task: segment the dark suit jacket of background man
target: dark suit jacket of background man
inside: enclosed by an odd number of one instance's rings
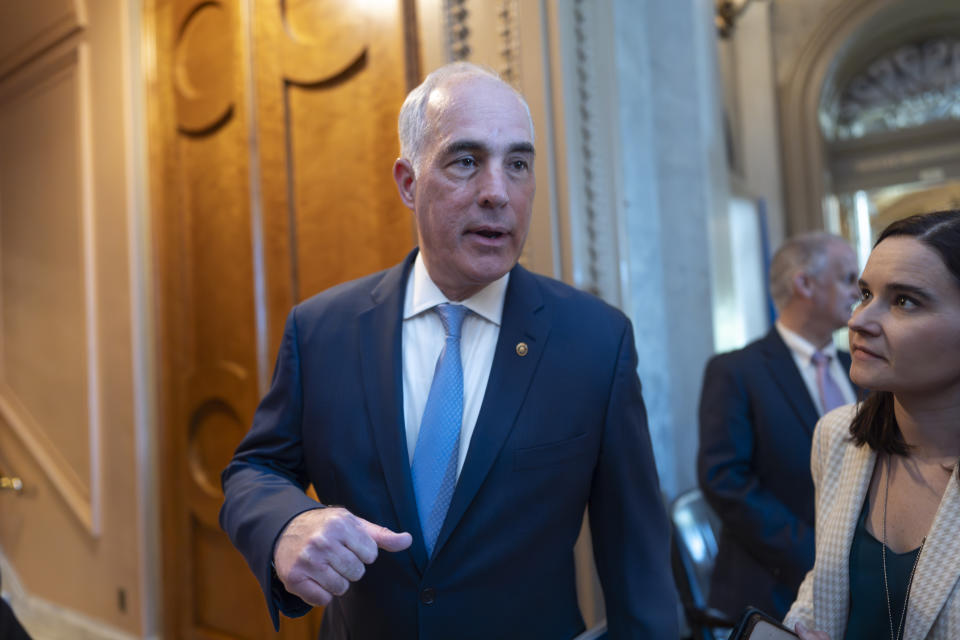
[[[594,550],[605,594],[612,637],[677,638],[677,608],[669,565],[668,528],[659,490],[640,386],[631,324],[619,311],[584,293],[516,266],[510,275],[499,336],[482,408],[433,558],[428,560],[417,515],[404,430],[401,349],[401,327],[405,288],[415,251],[399,266],[328,290],[295,307],[288,318],[271,389],[258,407],[252,428],[222,476],[226,495],[220,522],[258,577],[275,625],[280,611],[295,617],[310,608],[285,590],[271,572],[272,546],[285,524],[296,514],[318,506],[301,491],[312,482],[322,503],[341,506],[369,521],[413,535],[412,547],[399,553],[382,552],[360,580],[326,608],[320,637],[361,639],[571,638],[585,628],[577,605],[572,548],[580,530],[584,507],[589,503]],[[527,355],[519,355],[517,344],[527,343]]]
[[[791,352],[775,328],[764,337],[739,350],[714,356],[706,366],[699,408],[700,438],[698,461],[699,483],[708,501],[721,518],[723,524],[708,604],[734,618],[749,604],[781,618],[786,614],[807,571],[814,565],[814,491],[810,470],[810,454],[813,430],[820,417]],[[850,356],[840,351],[837,355],[843,368],[849,372]]]

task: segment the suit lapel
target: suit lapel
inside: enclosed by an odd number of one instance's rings
[[[361,335],[369,337],[361,342],[361,372],[366,405],[373,437],[377,447],[388,491],[391,497],[401,530],[410,532],[413,536],[413,543],[410,550],[417,568],[422,572],[427,560],[426,552],[417,512],[408,458],[404,422],[402,380],[402,317],[406,281],[416,252],[412,252],[404,263],[388,271],[372,293],[371,307],[357,316]]]
[[[952,473],[918,562],[914,579],[910,592],[903,638],[926,638],[937,617],[960,578],[960,565],[957,561],[957,551],[960,544],[960,491],[958,487],[956,473]]]
[[[438,553],[468,508],[498,456],[513,426],[546,344],[550,328],[547,311],[542,302],[539,288],[531,274],[518,265],[512,272],[506,296],[498,341],[484,398],[462,470],[455,489],[447,515],[437,541],[435,553]],[[518,355],[517,346],[522,341],[529,347],[525,356]]]
[[[811,398],[806,385],[797,367],[792,354],[774,327],[763,340],[763,350],[766,360],[767,367],[774,381],[781,389],[783,395],[794,410],[803,426],[811,435],[819,416],[818,412]]]
[[[817,613],[817,626],[832,638],[842,638],[847,623],[849,602],[849,554],[858,519],[863,506],[875,464],[876,454],[867,446],[846,446],[839,477],[834,481],[838,487],[833,509],[825,520],[823,531],[816,531],[818,536],[823,535],[824,543],[818,541],[817,574],[830,578],[817,580],[814,585],[814,608]]]

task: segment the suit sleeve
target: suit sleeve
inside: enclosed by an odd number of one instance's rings
[[[324,506],[306,496],[305,489],[308,483],[303,463],[301,430],[302,390],[295,308],[287,320],[270,390],[257,408],[251,429],[241,442],[221,477],[225,498],[220,513],[220,525],[245,558],[263,590],[274,627],[279,628],[279,611],[292,618],[307,613],[311,607],[285,590],[273,571],[272,562],[274,545],[278,536],[289,521],[299,513]]]
[[[594,475],[589,504],[589,514],[595,559],[605,598],[610,638],[678,638],[678,604],[669,561],[669,527],[661,494],[640,386],[632,327],[628,322],[621,337],[620,347],[606,413],[604,433],[599,459]]]
[[[753,460],[756,438],[755,429],[750,416],[750,399],[742,379],[727,357],[721,355],[710,360],[705,372],[699,408],[700,442],[698,456],[698,479],[707,501],[720,517],[725,530],[729,530],[764,566],[778,569],[784,579],[798,584],[813,561],[814,544],[812,527],[798,518],[771,492],[762,485],[754,470]]]

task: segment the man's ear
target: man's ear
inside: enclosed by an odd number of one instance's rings
[[[414,196],[416,179],[414,170],[410,162],[404,158],[398,158],[395,162],[393,168],[393,176],[396,183],[400,197],[404,204],[413,211],[416,198]]]
[[[792,279],[794,294],[802,297],[808,299],[813,296],[813,283],[811,278],[805,271],[798,271],[794,274]]]

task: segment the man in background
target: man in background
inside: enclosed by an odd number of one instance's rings
[[[516,265],[529,228],[534,192],[534,131],[523,97],[489,71],[461,62],[435,71],[404,101],[399,120],[401,155],[392,169],[401,199],[414,213],[420,246],[396,267],[332,288],[296,306],[288,318],[272,385],[222,478],[226,496],[219,521],[259,579],[275,624],[279,614],[302,615],[314,605],[325,605],[321,638],[461,640],[499,638],[570,639],[585,629],[577,604],[573,551],[587,504],[611,638],[677,638],[677,605],[669,566],[668,535],[641,393],[631,324],[622,313],[586,294]],[[313,484],[321,502],[310,499],[303,490]]]
[[[735,620],[749,604],[782,619],[795,597],[798,587],[814,560],[814,492],[809,465],[813,429],[820,416],[837,406],[855,401],[855,391],[849,379],[850,356],[834,348],[832,332],[844,327],[859,296],[856,254],[842,238],[820,232],[800,235],[786,241],[771,260],[770,287],[779,318],[767,335],[742,349],[713,357],[706,366],[699,408],[700,443],[698,457],[698,481],[707,500],[723,522],[718,554],[709,592],[709,605]]]

